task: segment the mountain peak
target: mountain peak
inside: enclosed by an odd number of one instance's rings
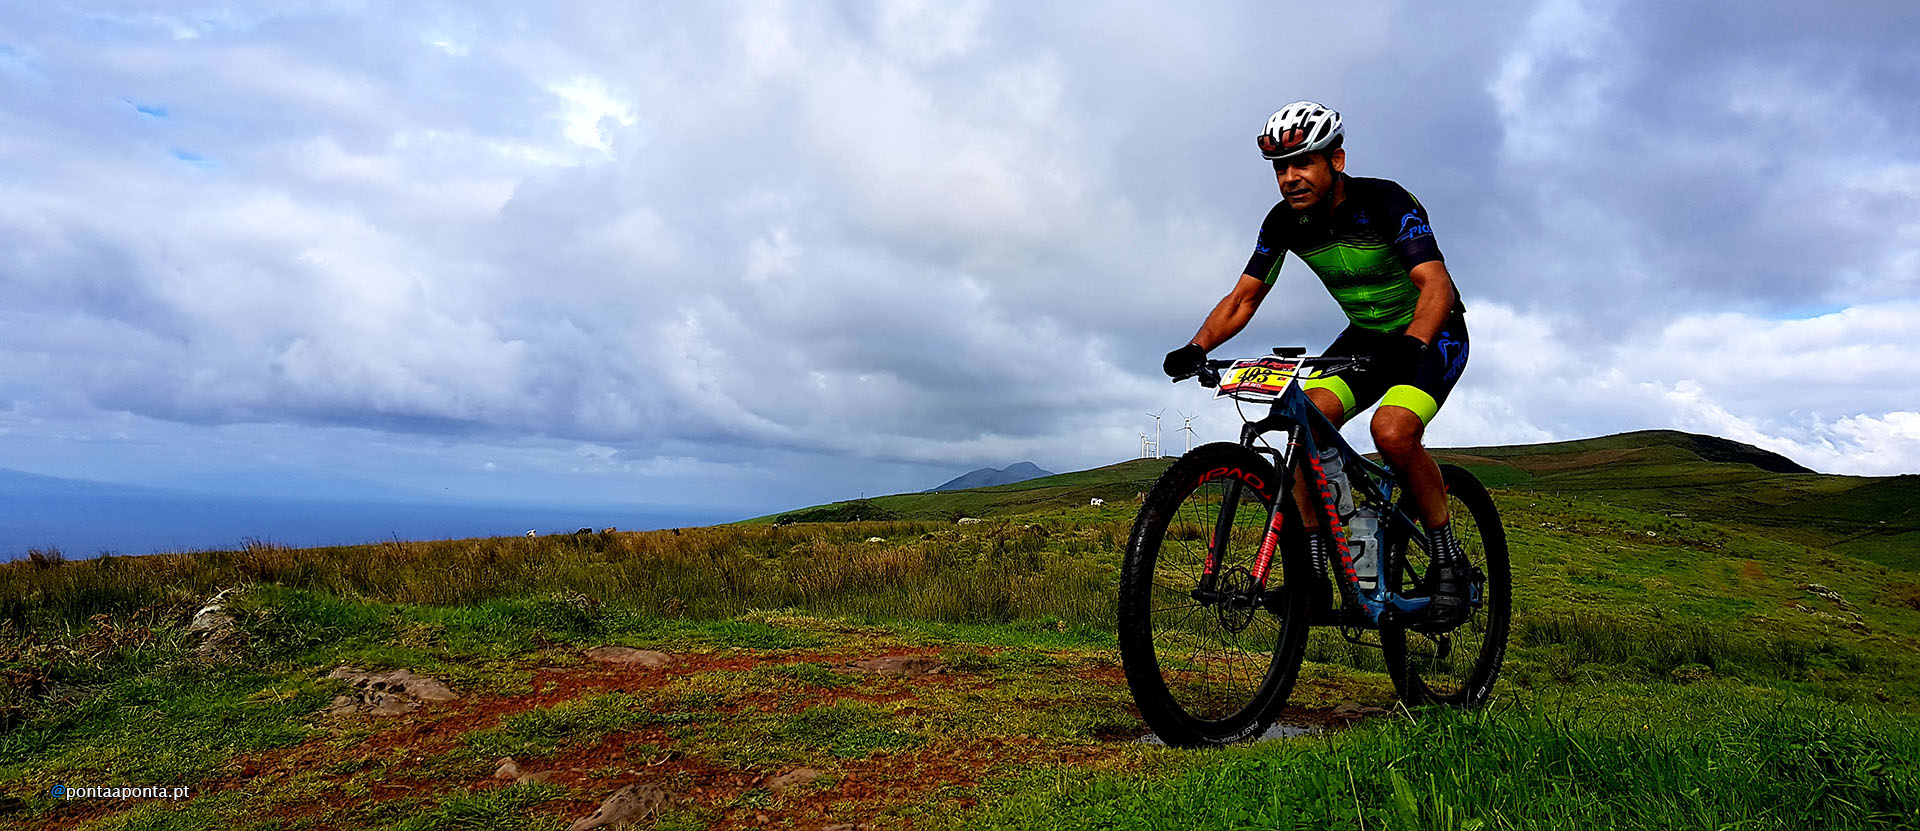
[[[1707,462],[1747,464],[1772,473],[1811,473],[1815,472],[1784,455],[1741,442],[1712,435],[1665,429],[1656,429],[1630,432],[1602,438],[1639,438],[1650,444],[1669,444],[1689,451]]]
[[[930,489],[929,492],[948,491],[1017,483],[1053,474],[1029,461],[1020,461],[1001,469],[985,468],[977,469]]]

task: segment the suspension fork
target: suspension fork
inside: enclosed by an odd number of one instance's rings
[[[1264,590],[1281,537],[1285,508],[1277,501],[1291,497],[1291,464],[1277,465],[1276,502],[1271,511],[1268,525],[1263,533],[1252,575],[1255,593]],[[1288,429],[1285,460],[1289,462],[1299,459],[1302,446],[1301,439],[1304,426],[1296,424]],[[1258,424],[1248,424],[1243,429],[1243,443],[1250,445],[1257,436]]]
[[[1286,516],[1286,508],[1278,502],[1292,494],[1292,487],[1288,486],[1288,464],[1283,464],[1283,470],[1277,470],[1280,480],[1274,484],[1273,509],[1267,512],[1267,530],[1260,535],[1260,557],[1254,558],[1254,593],[1258,593],[1267,587],[1267,574],[1273,573],[1273,555],[1281,546],[1281,524]],[[1286,459],[1298,459],[1300,448],[1300,426],[1295,426],[1286,432]],[[1254,433],[1254,424],[1247,424],[1245,432]],[[1250,436],[1242,436],[1248,443],[1252,443]]]
[[[1243,484],[1238,478],[1229,479],[1216,523],[1209,541],[1206,559],[1198,590],[1210,594],[1215,591],[1218,565],[1224,560],[1224,548],[1231,540],[1232,526]]]
[[[1218,566],[1224,559],[1224,547],[1230,542],[1233,523],[1244,485],[1235,479],[1228,482],[1227,490],[1208,545],[1207,554],[1197,593],[1212,594],[1216,588]],[[1283,511],[1277,504],[1270,513],[1270,521],[1263,531],[1257,559],[1252,574],[1255,595],[1264,588],[1281,532]],[[1242,427],[1241,445],[1251,448],[1266,425],[1262,423],[1248,423]],[[1294,451],[1298,449],[1301,427],[1296,425],[1289,430],[1289,459],[1296,458]],[[1275,482],[1280,499],[1291,491],[1280,487],[1284,482]],[[1277,474],[1284,479],[1288,472],[1281,468]]]

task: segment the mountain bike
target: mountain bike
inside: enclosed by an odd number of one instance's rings
[[[1310,626],[1337,627],[1347,641],[1379,648],[1398,695],[1407,703],[1475,707],[1487,701],[1505,654],[1510,618],[1510,578],[1504,530],[1486,489],[1471,473],[1455,465],[1441,465],[1453,528],[1474,567],[1468,619],[1438,632],[1420,614],[1429,602],[1427,536],[1392,469],[1356,452],[1306,395],[1300,382],[1364,366],[1366,357],[1306,357],[1303,348],[1275,348],[1271,357],[1207,361],[1199,374],[1201,383],[1234,400],[1244,422],[1239,442],[1215,442],[1195,448],[1172,463],[1148,493],[1131,533],[1123,565],[1117,608],[1120,652],[1130,689],[1146,724],[1168,745],[1188,747],[1228,744],[1262,734],[1286,704],[1304,659]],[[1312,562],[1293,490],[1302,482],[1331,539],[1329,563]],[[1322,439],[1339,452],[1322,463]],[[1276,446],[1265,439],[1268,433],[1285,437]],[[1250,415],[1246,404],[1269,406]],[[1345,473],[1329,479],[1332,465]]]

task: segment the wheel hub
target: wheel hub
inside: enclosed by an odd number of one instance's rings
[[[1243,567],[1235,566],[1218,575],[1218,592],[1220,599],[1214,608],[1222,629],[1238,634],[1250,625],[1259,604],[1253,592],[1254,582],[1252,574]]]

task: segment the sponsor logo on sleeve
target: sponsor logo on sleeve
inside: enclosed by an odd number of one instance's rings
[[[1402,217],[1399,235],[1395,241],[1404,242],[1422,236],[1433,236],[1430,226],[1418,211],[1408,213]]]

